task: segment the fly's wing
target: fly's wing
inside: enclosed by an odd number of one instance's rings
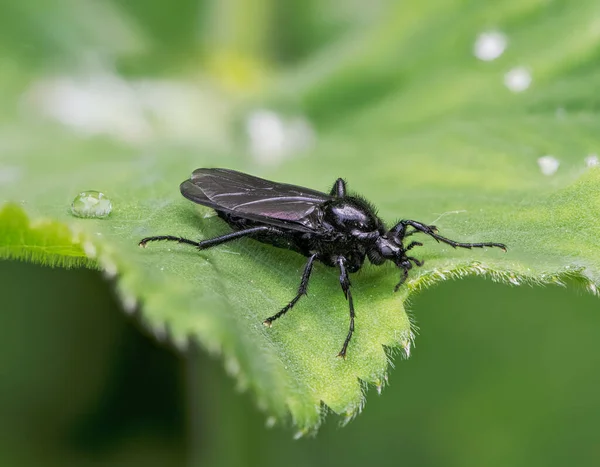
[[[320,230],[320,223],[319,212],[316,208],[332,197],[322,192],[302,187],[274,182],[263,179],[228,169],[206,169],[202,168],[194,171],[190,179],[183,182],[180,187],[182,195],[190,200],[202,205],[240,217],[261,222],[267,224],[305,232],[315,232]]]

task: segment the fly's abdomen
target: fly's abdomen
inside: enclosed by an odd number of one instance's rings
[[[272,245],[278,248],[286,249],[298,252],[307,256],[306,248],[303,247],[302,234],[297,232],[287,231],[279,227],[276,229],[284,234],[278,233],[279,234],[262,233],[253,235],[250,237],[260,242]],[[232,215],[232,214],[217,210],[217,215],[235,230],[243,230],[254,227],[266,225],[264,223]]]

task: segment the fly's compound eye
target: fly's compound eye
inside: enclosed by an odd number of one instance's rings
[[[400,249],[391,239],[384,237],[379,237],[377,243],[377,248],[382,256],[386,258],[393,258],[397,256]]]
[[[393,235],[390,240],[394,243],[393,244],[399,247],[401,247],[403,246],[403,242],[397,235]]]

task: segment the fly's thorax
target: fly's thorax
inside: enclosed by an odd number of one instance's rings
[[[346,197],[331,200],[325,203],[322,208],[324,222],[328,224],[336,231],[344,235],[353,237],[359,240],[365,240],[374,239],[380,235],[379,231],[382,224],[371,207],[364,201],[360,199],[352,197]]]

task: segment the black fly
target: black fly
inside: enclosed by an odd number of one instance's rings
[[[390,259],[402,272],[399,283],[395,287],[396,292],[405,281],[412,266],[423,266],[423,261],[408,255],[409,251],[422,243],[414,241],[404,245],[405,238],[419,231],[455,248],[496,247],[506,250],[505,244],[488,242],[478,243],[460,243],[438,235],[436,227],[412,220],[402,220],[388,230],[371,205],[360,197],[347,195],[345,181],[340,178],[334,184],[329,194],[298,186],[273,182],[228,169],[196,169],[190,179],[179,185],[183,196],[194,202],[214,209],[218,215],[235,230],[231,233],[198,242],[184,238],[168,235],[147,237],[138,242],[144,248],[148,242],[166,240],[192,245],[200,249],[205,249],[244,237],[248,237],[282,248],[293,250],[308,257],[296,296],[276,314],[266,319],[263,323],[268,327],[292,308],[306,292],[314,262],[318,260],[328,266],[337,267],[340,273],[339,280],[344,294],[349,304],[350,320],[349,330],[338,356],[345,357],[354,329],[355,314],[348,274],[359,270],[367,257],[373,265],[380,265]]]

